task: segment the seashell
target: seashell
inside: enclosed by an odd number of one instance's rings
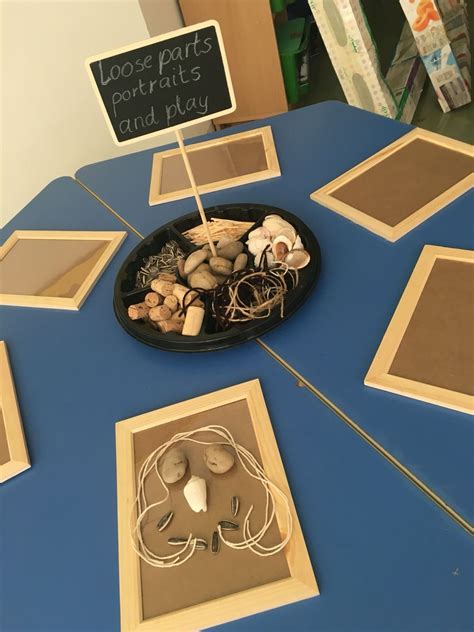
[[[214,531],[212,535],[211,547],[211,551],[213,554],[217,554],[219,552],[220,548],[220,539],[218,531]]]
[[[216,474],[223,474],[230,470],[234,464],[234,456],[222,446],[218,444],[211,444],[206,449],[204,455],[204,460],[209,470]]]
[[[181,449],[174,449],[163,456],[160,466],[160,473],[165,483],[172,484],[182,479],[186,471],[188,463],[187,459],[184,453]]]
[[[244,253],[240,253],[236,258],[234,262],[233,269],[234,272],[242,270],[246,268],[248,261],[248,255]]]
[[[168,539],[168,544],[174,546],[179,546],[187,543],[188,539],[189,538],[177,537],[173,537]]]
[[[293,250],[300,250],[304,249],[304,246],[300,236],[298,234],[293,245]]]
[[[235,496],[233,496],[231,500],[231,510],[232,514],[234,517],[238,514],[240,506],[240,502],[239,497]]]
[[[271,241],[269,237],[268,238],[262,237],[253,237],[246,242],[248,249],[251,254],[256,255],[260,254],[266,248],[271,245]]]
[[[282,234],[277,236],[274,240],[272,246],[272,252],[276,261],[282,261],[292,248],[294,242],[286,236]]]
[[[157,526],[158,531],[163,531],[171,522],[174,516],[174,512],[173,511],[169,511],[158,521]]]
[[[208,260],[212,271],[218,274],[227,276],[232,273],[233,265],[230,261],[222,257],[212,257]]]
[[[269,230],[263,226],[258,227],[258,228],[253,230],[248,233],[248,239],[249,241],[255,239],[263,239],[270,240],[271,238],[271,234]]]
[[[203,249],[192,252],[188,257],[185,262],[184,267],[184,272],[187,276],[196,269],[199,265],[205,261],[208,255],[208,251]]]
[[[228,260],[234,261],[237,256],[243,251],[244,246],[241,241],[232,241],[222,247],[217,249],[218,256],[222,257]]]
[[[188,284],[193,288],[199,288],[205,290],[209,290],[217,287],[217,280],[212,273],[204,271],[200,272],[196,272],[196,271],[189,275],[188,280]]]
[[[293,226],[288,222],[279,216],[277,215],[269,215],[265,217],[263,223],[263,227],[267,229],[270,233],[272,238],[274,238],[282,233],[282,231],[289,231],[292,236],[292,240],[296,239],[296,232]]]
[[[208,547],[207,541],[205,539],[201,538],[196,538],[194,539],[195,545],[195,549],[198,550],[206,550]]]
[[[207,496],[206,481],[202,478],[193,475],[186,484],[183,490],[184,495],[190,507],[194,512],[207,511]]]
[[[238,524],[231,521],[225,520],[221,520],[218,524],[221,529],[225,531],[226,530],[236,530],[240,527],[239,526]]]
[[[292,250],[285,256],[284,261],[290,268],[297,269],[301,269],[308,265],[311,258],[309,253],[305,250],[298,249],[300,250]]]

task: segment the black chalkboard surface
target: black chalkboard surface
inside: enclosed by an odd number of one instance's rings
[[[192,124],[198,121],[208,120],[235,110],[235,100],[219,25],[216,21],[208,21],[91,58],[86,61],[86,65],[114,139],[119,145]]]

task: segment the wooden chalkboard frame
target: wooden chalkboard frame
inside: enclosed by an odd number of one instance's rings
[[[468,175],[451,187],[414,212],[395,226],[391,226],[348,204],[336,198],[332,194],[341,187],[392,155],[416,139],[422,140],[474,157],[474,150],[469,144],[456,140],[419,128],[415,128],[389,145],[309,195],[311,199],[389,241],[395,242],[461,195],[474,186],[474,174]]]
[[[217,181],[202,185],[198,185],[200,194],[216,191],[280,176],[281,174],[271,126],[267,126],[243,132],[205,141],[187,146],[186,151],[188,155],[192,153],[203,149],[231,143],[235,141],[261,137],[267,163],[267,168],[261,171]],[[192,197],[193,193],[191,186],[185,189],[176,190],[166,193],[161,193],[161,183],[163,163],[166,158],[180,154],[179,147],[155,153],[153,157],[149,196],[149,205],[155,205],[171,201]]]
[[[202,629],[311,597],[317,596],[319,592],[283,467],[259,381],[256,379],[153,411],[116,423],[117,488],[121,627],[122,632],[144,632],[158,629],[163,632],[182,631]],[[293,523],[292,537],[284,552],[290,573],[287,578],[156,617],[143,620],[141,602],[140,560],[132,548],[130,526],[136,519],[134,500],[136,496],[135,467],[133,441],[136,433],[195,414],[236,402],[246,399],[266,476],[283,491],[289,500]],[[284,533],[286,526],[284,510],[277,505],[276,516],[280,531]]]
[[[2,411],[3,420],[8,448],[10,455],[10,460],[0,466],[0,483],[6,482],[5,481],[31,467],[25,440],[22,423],[13,378],[9,361],[7,347],[5,341],[0,341],[0,407]]]
[[[236,107],[236,101],[227,58],[221,31],[219,23],[215,20],[210,20],[186,27],[135,43],[104,53],[92,56],[86,59],[85,64],[87,73],[91,81],[93,89],[110,132],[115,143],[119,146],[125,146],[139,141],[175,131],[194,125],[200,122],[205,122],[235,111]],[[122,141],[118,140],[103,101],[90,66],[94,62],[107,59],[116,55],[183,35],[200,30],[211,26],[215,27],[226,78],[227,85],[231,101],[231,106],[224,110],[200,117],[194,119],[181,124],[155,131]]]
[[[127,236],[127,232],[121,231],[51,231],[29,230],[18,230],[13,232],[0,248],[0,261],[6,257],[19,240],[61,240],[65,241],[72,240],[98,241],[109,242],[103,253],[83,281],[73,297],[55,297],[20,294],[0,294],[0,305],[54,309],[79,310],[96,283]]]
[[[474,266],[474,251],[426,245],[423,249],[397,307],[364,380],[365,385],[452,409],[474,415],[474,397],[468,394],[454,391],[390,374],[390,367],[399,348],[435,263],[439,258],[468,263]],[[434,346],[437,341],[433,340]]]

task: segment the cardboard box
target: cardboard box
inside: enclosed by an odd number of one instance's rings
[[[469,35],[464,4],[459,2],[457,8],[448,0],[442,4],[447,17],[444,25],[440,10],[434,0],[399,0],[411,29],[417,46],[443,112],[447,112],[470,102],[470,58]]]
[[[376,48],[359,0],[332,0],[326,3],[319,0],[308,0],[316,22],[326,47],[327,51],[349,104],[368,110],[387,117],[396,118],[398,113],[398,103],[381,72]]]
[[[410,123],[413,117],[421,95],[426,78],[426,70],[418,54],[417,47],[409,26],[405,23],[390,67],[387,74],[386,79],[393,93],[398,104],[398,108],[397,119],[406,123]]]

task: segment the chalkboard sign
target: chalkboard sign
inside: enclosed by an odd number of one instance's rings
[[[235,110],[235,98],[219,25],[216,21],[211,20],[137,43],[129,46],[87,59],[86,66],[113,137],[116,143],[121,145],[224,115]]]

